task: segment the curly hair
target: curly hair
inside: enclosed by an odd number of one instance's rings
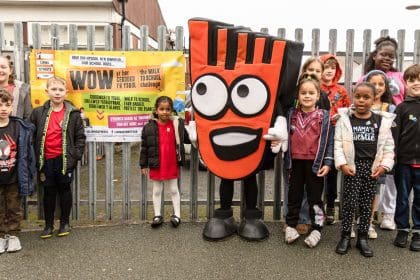
[[[14,80],[16,79],[16,76],[13,62],[10,57],[9,55],[0,55],[0,58],[3,58],[8,61],[8,63],[10,70],[10,74],[8,78],[8,83],[10,84],[14,84]]]

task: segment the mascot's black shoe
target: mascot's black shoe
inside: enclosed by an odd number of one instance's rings
[[[251,241],[259,241],[268,238],[269,234],[268,228],[264,223],[262,219],[262,211],[258,209],[247,209],[244,214],[244,218],[241,222],[238,232],[239,236],[246,240]]]
[[[222,240],[227,237],[228,237],[237,232],[237,224],[233,217],[233,209],[224,210],[219,208],[214,211],[214,217],[207,222],[203,231],[203,239],[210,241],[218,241]]]

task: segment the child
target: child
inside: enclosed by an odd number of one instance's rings
[[[288,212],[286,218],[287,227],[285,234],[285,241],[289,244],[298,239],[299,234],[295,228],[297,224],[303,196],[305,188],[308,196],[310,214],[312,225],[312,230],[304,241],[309,247],[314,247],[319,243],[321,236],[321,232],[324,222],[324,212],[323,208],[322,195],[324,183],[323,177],[327,175],[333,163],[333,134],[328,111],[317,109],[316,104],[320,96],[320,87],[319,82],[314,75],[307,74],[303,74],[300,78],[298,83],[297,90],[299,105],[297,109],[292,108],[288,115],[289,145],[289,149],[285,157],[285,168],[290,171],[290,186],[288,194]]]
[[[151,225],[153,228],[158,227],[163,224],[163,219],[161,211],[161,199],[164,183],[169,190],[172,200],[174,211],[174,215],[172,215],[170,220],[173,227],[177,227],[181,223],[180,214],[180,196],[178,188],[178,178],[179,174],[178,165],[182,164],[184,160],[184,123],[182,119],[172,116],[173,108],[173,104],[172,99],[166,96],[161,96],[156,99],[154,117],[144,127],[142,131],[142,137],[140,159],[141,172],[145,175],[149,175],[152,183],[153,191],[153,202],[155,215]]]
[[[359,216],[357,247],[363,256],[372,258],[373,252],[368,244],[367,239],[371,209],[378,177],[392,169],[394,161],[394,144],[391,132],[391,127],[395,115],[387,112],[372,113],[371,108],[374,102],[376,92],[373,85],[363,82],[354,87],[353,108],[340,108],[335,130],[334,154],[335,166],[343,172],[344,177],[342,213],[343,213],[341,238],[334,251],[339,254],[346,254],[350,246],[350,235],[352,224],[357,205]]]
[[[377,194],[380,193],[379,198],[376,194],[372,206],[372,212],[368,234],[368,238],[374,239],[378,237],[373,224],[374,214],[376,208],[384,213],[382,221],[380,225],[381,229],[395,230],[394,215],[395,211],[396,191],[393,175],[391,174],[386,174],[385,176],[381,176],[378,182]],[[392,96],[389,89],[389,79],[383,71],[377,70],[373,70],[365,75],[364,81],[372,84],[376,90],[376,94],[373,106],[372,107],[372,111],[377,112],[383,111],[393,113],[396,107],[393,103]]]
[[[389,79],[389,87],[393,98],[394,104],[398,105],[404,100],[405,92],[405,88],[402,73],[397,71],[393,66],[397,56],[398,45],[395,39],[385,36],[387,37],[380,37],[374,42],[375,46],[375,50],[369,54],[365,64],[364,75],[373,70],[380,70],[384,72]],[[359,82],[363,80],[364,76],[359,79]]]
[[[18,80],[15,80],[14,77],[15,77],[13,64],[9,57],[0,55],[0,70],[3,75],[0,75],[0,88],[2,88],[9,92],[13,97],[14,101],[13,102],[11,116],[17,116],[26,120],[30,115],[32,111],[32,106],[31,102],[30,89],[29,85]]]
[[[411,216],[413,221],[412,230],[412,237],[410,247],[411,251],[420,251],[420,148],[419,144],[420,126],[420,64],[415,64],[406,69],[403,76],[407,86],[407,95],[405,100],[396,108],[396,125],[394,133],[394,137],[396,145],[396,155],[395,181],[397,192],[395,219],[398,232],[393,244],[398,247],[406,247],[410,229],[409,218],[409,195],[412,189],[414,196]]]
[[[71,102],[65,100],[67,93],[66,82],[63,78],[57,77],[52,77],[47,80],[46,89],[46,93],[49,98],[43,106],[35,108],[30,117],[30,121],[35,125],[36,129],[35,147],[37,158],[38,169],[40,172],[40,178],[43,182],[44,192],[44,202],[45,227],[40,236],[43,239],[52,237],[54,229],[54,215],[57,193],[60,203],[61,210],[60,225],[59,230],[57,235],[60,237],[68,235],[70,231],[69,218],[72,205],[72,197],[71,184],[73,177],[74,170],[84,151],[85,141],[84,126],[78,109],[73,106]]]
[[[21,196],[26,196],[31,195],[34,190],[34,184],[33,179],[35,175],[35,157],[32,145],[32,140],[34,129],[33,125],[26,123],[20,118],[10,116],[13,106],[13,96],[6,90],[0,88],[0,231],[1,235],[0,240],[0,254],[6,252],[15,252],[21,250],[21,244],[19,239],[16,235],[20,230],[20,224],[23,217],[23,212],[21,202]]]
[[[338,62],[335,56],[331,54],[327,54],[320,57],[321,61],[324,63],[324,70],[322,74],[321,86],[321,90],[327,94],[331,105],[330,112],[331,122],[334,127],[336,121],[335,119],[339,108],[346,108],[350,106],[350,99],[346,89],[342,86],[338,84],[342,74],[342,71]],[[333,169],[328,173],[327,179],[326,200],[326,216],[327,214],[326,223],[327,225],[331,225],[335,223],[335,201],[337,197],[337,170]]]

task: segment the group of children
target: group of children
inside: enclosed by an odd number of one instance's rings
[[[72,194],[70,186],[73,178],[74,170],[84,151],[85,141],[84,127],[80,115],[80,111],[64,99],[67,95],[66,81],[59,77],[53,77],[47,80],[46,93],[49,99],[44,105],[36,108],[26,116],[26,120],[20,117],[15,116],[14,105],[16,101],[15,95],[4,86],[0,87],[0,234],[0,253],[20,251],[22,247],[18,235],[23,215],[21,198],[30,195],[34,192],[34,178],[37,174],[36,169],[44,191],[43,203],[44,207],[45,227],[40,236],[42,238],[49,238],[53,236],[54,228],[54,216],[57,194],[60,202],[61,212],[58,236],[67,236],[70,232],[69,220],[72,203]],[[3,57],[0,57],[0,84],[6,71],[9,75],[12,70],[10,63],[4,63]]]
[[[287,207],[285,241],[290,244],[298,239],[302,232],[299,228],[305,208],[309,215],[306,219],[311,225],[306,227],[308,234],[304,241],[310,247],[315,247],[320,242],[323,225],[335,223],[334,205],[337,195],[337,169],[344,174],[342,205],[343,214],[341,236],[335,251],[339,254],[346,254],[350,247],[353,224],[357,219],[357,247],[363,256],[370,257],[374,254],[367,241],[372,229],[373,212],[377,206],[376,195],[381,192],[380,208],[384,213],[382,228],[399,230],[393,244],[399,247],[407,247],[410,228],[412,233],[410,249],[420,252],[420,149],[417,138],[420,132],[420,65],[416,64],[406,68],[404,75],[393,68],[397,47],[396,41],[388,36],[375,41],[376,48],[370,55],[366,64],[365,74],[354,88],[352,105],[348,93],[338,82],[342,74],[337,59],[331,55],[309,59],[303,66],[296,93],[296,104],[287,114],[289,148],[285,155],[285,166],[288,176]],[[49,99],[44,105],[34,109],[27,120],[11,116],[14,104],[14,95],[4,88],[0,89],[0,231],[4,236],[0,236],[0,253],[17,251],[22,248],[17,236],[22,218],[20,197],[30,195],[34,192],[33,178],[36,174],[35,164],[44,189],[44,204],[45,226],[40,238],[52,237],[54,230],[54,213],[57,193],[60,201],[61,213],[58,236],[66,236],[70,233],[69,219],[72,202],[71,184],[75,167],[83,152],[85,143],[84,129],[80,111],[65,99],[67,92],[65,79],[54,77],[47,81],[46,93]],[[178,188],[178,167],[184,160],[183,144],[186,137],[183,119],[173,116],[173,102],[168,96],[162,96],[156,99],[154,116],[143,129],[140,162],[142,174],[149,176],[152,182],[154,213],[152,227],[159,227],[164,222],[161,210],[162,192],[165,185],[170,191],[174,208],[170,221],[175,228],[181,223],[180,196]],[[414,191],[411,228],[409,222],[409,193]],[[326,211],[322,197],[324,190],[324,179],[326,183]],[[0,63],[0,84],[2,73],[7,66]],[[306,194],[307,203],[302,202]],[[277,142],[273,141],[271,145],[276,146]]]

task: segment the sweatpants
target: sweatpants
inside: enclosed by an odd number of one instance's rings
[[[62,167],[63,161],[61,156],[58,157],[46,160],[44,164],[43,172],[45,176],[44,187],[44,211],[46,226],[53,227],[54,223],[54,215],[56,204],[56,198],[58,194],[61,211],[60,224],[68,224],[72,205],[72,198],[71,183],[73,179],[73,171],[62,174]]]
[[[161,206],[164,184],[169,191],[170,192],[171,198],[173,204],[174,214],[180,218],[180,196],[178,188],[178,180],[176,177],[175,179],[161,180],[151,180],[153,189],[152,192],[153,204],[155,216],[162,216],[161,210]]]
[[[258,189],[256,175],[253,175],[243,179],[244,185],[244,189],[245,203],[246,209],[255,209],[257,204],[258,193]],[[231,208],[232,204],[233,197],[234,191],[234,180],[224,179],[222,177],[220,184],[219,192],[220,196],[221,205],[221,209],[227,210]]]
[[[319,177],[311,170],[314,162],[313,160],[298,160],[294,159],[292,162],[292,167],[290,175],[290,182],[288,196],[288,212],[286,216],[286,224],[291,227],[295,227],[297,226],[303,197],[306,185],[307,200],[309,204],[309,212],[312,225],[312,229],[321,230],[324,223],[324,214],[322,196],[324,185],[324,177]]]
[[[0,185],[0,234],[9,234],[16,235],[20,230],[20,225],[23,218],[23,212],[21,203],[21,199],[18,188],[18,183],[8,184]]]
[[[356,169],[356,176],[344,176],[343,196],[342,213],[342,233],[348,236],[351,232],[352,223],[355,215],[355,211],[357,210],[359,217],[358,231],[359,235],[366,235],[368,232],[370,221],[373,200],[376,192],[377,180],[371,177],[373,160],[369,159],[361,159],[355,161]]]

